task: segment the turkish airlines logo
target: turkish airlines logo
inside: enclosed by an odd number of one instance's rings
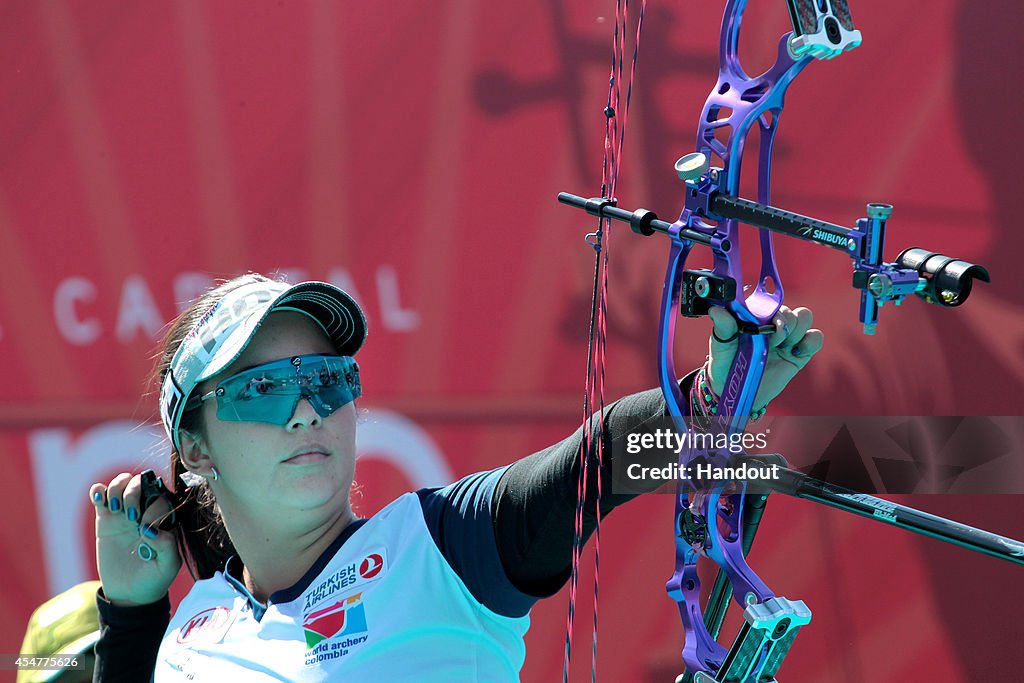
[[[361,559],[357,559],[344,565],[338,570],[324,577],[321,581],[306,592],[303,610],[307,615],[326,601],[343,592],[347,593],[356,588],[364,586],[383,578],[387,569],[386,550],[382,547],[376,547],[369,550],[364,550],[365,554]]]
[[[210,641],[216,641],[223,637],[231,621],[231,611],[224,607],[217,607],[202,611],[186,621],[179,630],[177,637],[177,643],[185,645],[191,644],[201,640]]]
[[[381,571],[384,565],[383,557],[379,554],[373,553],[363,559],[359,567],[359,573],[362,578],[369,579],[376,577]]]

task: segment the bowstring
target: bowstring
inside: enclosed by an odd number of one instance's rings
[[[604,459],[603,419],[605,404],[608,275],[609,271],[610,219],[599,219],[597,231],[587,237],[595,252],[595,268],[588,342],[588,352],[584,402],[584,431],[581,449],[574,528],[568,612],[563,667],[563,683],[568,681],[581,555],[584,542],[583,527],[591,447],[595,446],[597,473],[596,477],[594,593],[591,658],[591,681],[596,683],[597,660],[602,481],[601,475]],[[605,135],[602,174],[601,196],[615,200],[622,159],[622,151],[646,5],[646,0],[641,0],[626,92],[625,106],[621,108],[621,125],[620,120],[621,88],[625,59],[625,43],[628,25],[629,0],[616,0],[612,62],[605,116]],[[596,422],[594,407],[596,401],[598,408]]]

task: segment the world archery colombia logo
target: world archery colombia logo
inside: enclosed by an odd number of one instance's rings
[[[310,613],[305,619],[303,625],[308,649],[312,649],[327,639],[345,636],[344,644],[353,645],[363,641],[367,636],[352,638],[368,631],[361,591],[344,598],[324,608]]]
[[[352,647],[369,639],[365,606],[363,600],[365,587],[386,574],[386,557],[384,549],[380,548],[368,553],[358,560],[350,563],[333,573],[307,592],[305,602],[303,627],[307,648],[307,665],[344,656]]]

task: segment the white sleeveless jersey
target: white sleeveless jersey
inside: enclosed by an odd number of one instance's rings
[[[369,681],[376,683],[399,681],[516,681],[525,656],[523,637],[529,625],[529,615],[517,618],[502,616],[479,604],[441,554],[426,525],[418,496],[406,493],[368,521],[343,543],[321,572],[293,601],[269,604],[259,621],[246,591],[223,572],[195,584],[171,620],[160,647],[153,679],[158,683],[178,681]]]

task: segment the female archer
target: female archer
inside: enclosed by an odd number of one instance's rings
[[[367,337],[366,321],[358,304],[342,290],[319,281],[291,285],[250,274],[229,281],[203,295],[171,324],[156,368],[162,422],[170,441],[173,497],[155,496],[143,476],[124,473],[89,490],[95,508],[102,633],[97,649],[96,681],[251,680],[367,680],[517,680],[525,657],[524,637],[532,604],[558,591],[570,574],[583,428],[557,444],[493,471],[474,473],[447,486],[404,494],[371,518],[358,518],[349,497],[355,470],[356,402],[362,387],[355,357]],[[775,317],[768,363],[754,407],[766,406],[823,345],[823,333],[813,329],[810,310],[782,308]],[[696,412],[706,413],[720,391],[736,349],[736,322],[725,310],[712,309],[713,330],[708,363],[682,381]],[[607,444],[666,410],[660,390],[623,397],[604,409],[602,434]],[[184,560],[196,582],[172,617],[167,593]],[[592,531],[596,505],[596,475],[586,484],[584,538]],[[633,496],[615,493],[600,498],[602,515]],[[611,458],[607,456],[598,475],[610,482]]]

